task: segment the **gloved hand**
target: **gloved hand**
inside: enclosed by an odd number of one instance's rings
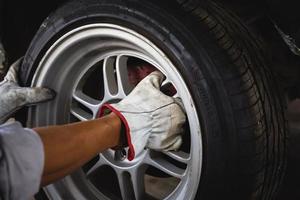
[[[55,93],[49,89],[45,88],[34,88],[20,87],[18,84],[18,78],[17,74],[19,67],[21,64],[22,59],[17,60],[10,68],[3,80],[0,84],[0,124],[4,122],[9,118],[11,114],[12,114],[23,106],[27,105],[31,105],[46,101],[55,97]]]
[[[107,108],[119,116],[125,126],[126,132],[127,143],[129,147],[128,154],[128,159],[131,160],[137,155],[142,152],[145,147],[152,149],[161,151],[176,150],[179,148],[182,143],[183,123],[184,125],[186,119],[184,111],[181,105],[180,98],[176,99],[165,95],[159,90],[164,77],[164,75],[160,72],[157,71],[153,72],[141,81],[128,96],[118,103],[114,104],[107,104],[103,105],[100,111],[100,117],[104,114]]]

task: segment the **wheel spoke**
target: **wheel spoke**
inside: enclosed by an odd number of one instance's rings
[[[163,81],[161,85],[162,88],[164,86],[171,83],[169,79],[167,78],[164,80]]]
[[[146,162],[150,165],[166,173],[167,174],[180,179],[185,175],[185,170],[178,167],[171,163],[160,157],[151,158],[150,156],[149,156]]]
[[[133,88],[129,81],[128,74],[127,63],[128,57],[124,56],[120,55],[122,56],[118,56],[116,60],[116,70],[118,89],[118,96],[119,98],[123,98],[127,96]]]
[[[89,176],[94,172],[101,167],[105,165],[107,165],[106,159],[102,156],[100,156],[100,159],[94,164],[96,165],[94,165],[89,169],[88,169],[86,173],[87,177]]]
[[[162,152],[166,155],[179,162],[181,162],[187,164],[190,160],[190,154],[187,153],[182,151],[169,151],[165,152]]]
[[[117,171],[116,173],[117,175],[120,189],[122,198],[124,200],[130,200],[134,199],[134,194],[130,174],[126,173],[128,172],[121,171]]]
[[[177,92],[176,94],[171,97],[175,98],[180,98],[179,94]]]
[[[73,99],[75,100],[87,108],[93,113],[93,117],[95,117],[99,109],[99,106],[100,102],[84,94],[82,91],[78,90],[73,94]]]
[[[136,200],[140,200],[145,199],[145,190],[144,177],[146,169],[146,165],[141,165],[143,166],[140,166],[131,171],[130,172],[132,183],[134,193],[135,197]]]
[[[70,111],[72,115],[81,121],[85,121],[90,120],[94,117],[92,115],[79,108],[71,108],[71,110]]]
[[[104,90],[104,95],[103,102],[105,102],[112,99],[116,96],[118,90],[117,81],[116,83],[114,68],[115,58],[111,57],[104,59],[103,66],[103,72]]]

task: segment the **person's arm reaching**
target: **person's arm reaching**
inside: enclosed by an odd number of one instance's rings
[[[97,153],[102,152],[107,149],[119,146],[120,136],[126,139],[129,150],[127,154],[128,160],[132,160],[146,148],[163,151],[164,150],[177,150],[180,146],[182,142],[181,135],[183,132],[182,126],[185,121],[185,116],[180,104],[180,100],[164,95],[159,89],[164,78],[163,74],[157,71],[152,73],[140,82],[132,92],[124,99],[118,103],[110,105],[108,104],[103,105],[99,113],[100,119],[72,124],[33,129],[39,134],[43,142],[45,154],[45,164],[42,181],[42,186],[61,178],[77,169],[94,157]],[[121,122],[124,126],[124,133],[120,134]],[[103,116],[105,110],[111,111],[111,114]]]
[[[120,133],[121,121],[115,114],[111,113],[111,114],[95,120],[70,124],[66,125],[45,127],[46,128],[39,128],[33,129],[39,134],[44,146],[45,162],[42,180],[42,185],[44,186],[69,174],[80,167],[95,156],[98,153],[110,148],[117,146],[120,140]]]

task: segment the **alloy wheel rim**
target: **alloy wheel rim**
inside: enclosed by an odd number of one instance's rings
[[[97,171],[102,166],[110,166],[115,172],[118,179],[122,199],[143,199],[145,190],[144,175],[148,166],[156,168],[166,174],[179,180],[178,185],[163,199],[193,199],[196,193],[200,179],[202,162],[202,141],[199,120],[193,99],[182,77],[176,68],[164,53],[148,39],[134,31],[118,25],[98,23],[82,26],[67,33],[57,40],[47,51],[40,62],[32,81],[32,86],[49,86],[58,92],[56,99],[52,102],[47,103],[31,109],[29,113],[29,120],[33,126],[68,123],[74,117],[82,121],[96,118],[99,109],[104,103],[122,100],[133,88],[128,84],[126,66],[128,59],[134,58],[142,60],[156,67],[167,77],[163,84],[170,83],[175,86],[177,92],[176,96],[181,98],[187,114],[190,138],[190,148],[188,153],[183,151],[162,153],[149,150],[148,149],[131,162],[127,160],[114,160],[114,150],[109,150],[99,155],[99,160],[87,171],[80,170],[76,175],[82,177],[82,183],[99,199],[109,199],[90,182],[88,176]],[[88,77],[87,73],[94,74],[93,68],[101,69],[103,77],[102,83],[103,87],[102,97],[97,100],[84,93],[82,84]],[[89,199],[84,193],[80,192],[80,186],[75,185],[73,177],[69,176],[64,179],[65,183],[72,186],[70,193],[81,199]],[[46,188],[47,195],[53,199],[61,199],[60,191],[54,184]],[[170,159],[185,166],[181,168],[170,162]]]

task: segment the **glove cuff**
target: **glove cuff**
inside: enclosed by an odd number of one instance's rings
[[[130,132],[130,128],[128,123],[126,119],[122,113],[115,108],[110,104],[104,104],[100,109],[98,116],[99,118],[104,116],[107,112],[108,110],[112,112],[118,116],[121,119],[122,123],[125,127],[125,132],[127,143],[129,148],[127,157],[129,161],[133,160],[135,156],[135,152],[134,147],[131,140]]]

